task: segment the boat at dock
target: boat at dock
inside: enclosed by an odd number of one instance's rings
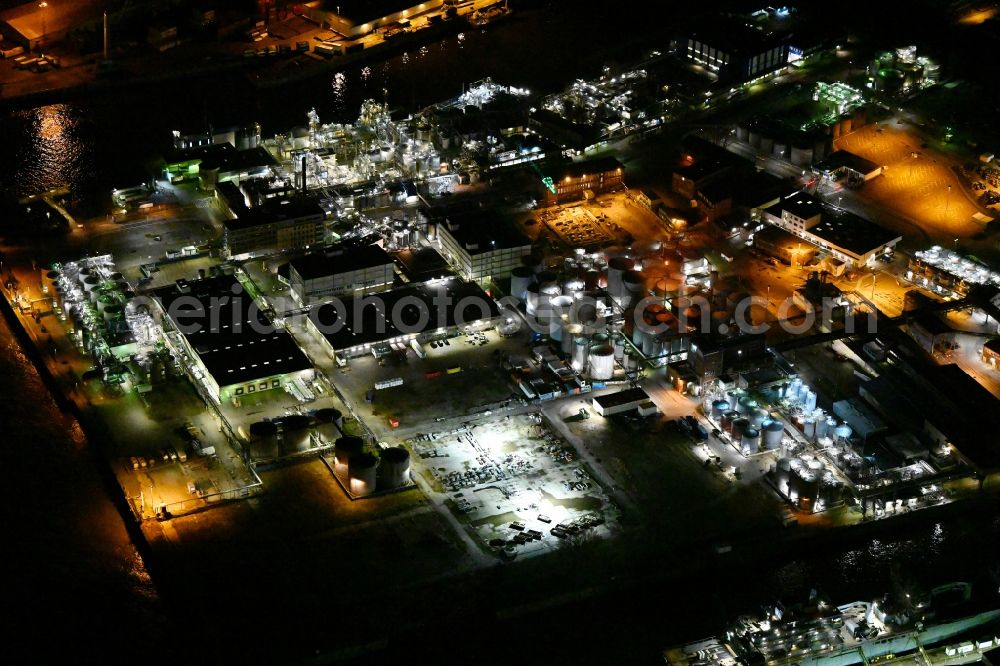
[[[809,604],[791,609],[776,604],[764,609],[760,616],[742,616],[721,636],[708,638],[664,650],[664,660],[672,666],[847,666],[901,658],[908,654],[920,655],[921,663],[970,663],[984,652],[1000,647],[1000,600],[993,598],[974,605],[969,583],[957,582],[935,588],[927,594],[901,594],[878,601],[857,601],[833,607],[823,599],[813,599]]]
[[[486,27],[491,24],[507,18],[512,15],[512,11],[504,0],[479,9],[467,15],[467,18],[470,24],[475,27]]]

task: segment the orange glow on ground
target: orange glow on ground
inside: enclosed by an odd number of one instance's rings
[[[921,138],[900,128],[869,125],[837,140],[835,148],[847,150],[888,168],[882,175],[866,183],[860,191],[861,196],[892,209],[909,218],[933,237],[944,238],[967,237],[981,230],[981,225],[972,219],[981,210],[969,198],[946,158],[920,146]]]

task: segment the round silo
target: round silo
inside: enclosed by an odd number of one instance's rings
[[[755,127],[750,127],[748,133],[748,137],[747,139],[752,146],[756,148],[759,148],[761,144],[761,134],[759,129]]]
[[[804,510],[811,511],[815,504],[818,492],[819,478],[816,472],[808,469],[803,469],[797,474],[798,484],[798,497],[799,507]]]
[[[251,458],[256,461],[265,460],[273,460],[279,456],[278,427],[275,423],[268,421],[260,421],[249,425],[250,440],[248,446],[248,452]]]
[[[804,402],[804,408],[808,411],[812,411],[816,409],[817,399],[816,393],[810,390],[805,393]]]
[[[105,307],[102,313],[102,315],[105,321],[111,321],[122,316],[124,311],[123,306],[117,303],[113,303]]]
[[[536,316],[538,311],[541,292],[541,286],[536,282],[529,284],[526,290],[525,295],[526,313],[530,316]]]
[[[759,450],[761,442],[761,434],[760,430],[752,426],[748,426],[744,431],[741,440],[741,448],[744,453],[755,453]]]
[[[769,417],[767,410],[758,407],[754,409],[750,410],[748,417],[747,417],[753,427],[760,429],[763,424]]]
[[[803,426],[802,430],[804,435],[806,439],[811,440],[815,438],[815,430],[816,422],[814,418],[808,415],[803,421]]]
[[[639,360],[638,356],[633,352],[627,352],[623,354],[623,358],[622,362],[625,369],[630,372],[634,371],[638,368]]]
[[[711,414],[712,418],[717,420],[721,418],[724,413],[730,411],[730,404],[727,400],[717,399],[712,402],[711,409]]]
[[[740,397],[737,403],[736,409],[742,414],[740,415],[749,416],[758,406],[756,400],[746,394],[745,396]]]
[[[749,141],[749,129],[745,126],[736,126],[736,135],[739,140],[745,142]]]
[[[609,259],[607,271],[607,290],[610,296],[617,302],[621,302],[624,296],[624,285],[623,280],[625,272],[631,269],[634,263],[626,257],[619,256]]]
[[[598,345],[592,346],[589,352],[589,356],[590,376],[592,380],[599,381],[604,381],[609,380],[613,377],[614,363],[613,347],[608,344]]]
[[[350,493],[356,497],[363,497],[371,494],[376,490],[377,472],[377,458],[370,453],[364,452],[356,455],[352,455],[348,464],[348,474]]]
[[[280,420],[281,434],[281,447],[283,454],[291,454],[305,451],[311,448],[310,419],[306,416],[298,414],[293,414],[284,417]]]
[[[355,456],[361,454],[364,448],[364,442],[360,437],[346,435],[337,439],[335,445],[335,472],[343,478],[347,478],[349,461]]]
[[[816,420],[815,435],[817,439],[824,437],[826,437],[831,428],[830,420],[821,411],[815,415]],[[832,424],[834,428],[837,422],[834,420]]]
[[[811,144],[793,144],[790,153],[790,161],[794,164],[800,166],[808,166],[813,160],[813,148]]]
[[[642,299],[645,291],[645,278],[642,273],[635,271],[627,271],[623,274],[622,281],[622,299],[620,302],[623,308],[628,308]]]
[[[44,293],[53,293],[58,282],[62,274],[59,270],[43,270],[41,274],[42,278],[42,289]]]
[[[732,437],[735,442],[742,442],[743,435],[750,426],[748,420],[744,418],[737,418],[732,421],[731,432]]]
[[[779,159],[784,159],[788,157],[788,146],[787,142],[783,141],[775,141],[772,152],[773,156]]]
[[[578,337],[573,340],[572,366],[578,373],[582,373],[587,367],[589,359],[590,340],[585,337]]]
[[[529,287],[534,281],[534,273],[531,268],[524,266],[518,266],[513,269],[511,273],[511,295],[522,301],[526,300]]]
[[[117,303],[117,299],[110,293],[105,292],[98,295],[96,304],[99,313],[103,314],[106,308]]]
[[[342,413],[338,410],[334,408],[326,408],[318,410],[315,414],[316,421],[315,430],[321,441],[325,444],[332,444],[341,436],[342,420]]]
[[[723,413],[720,422],[723,429],[728,433],[732,433],[733,422],[739,418],[739,414],[736,410],[731,410]]]
[[[762,136],[760,142],[760,150],[762,154],[768,155],[772,153],[774,149],[774,141],[772,137],[766,136]]]
[[[845,423],[842,423],[834,428],[833,433],[835,441],[840,441],[849,439],[851,436],[853,431],[849,425]]]
[[[96,291],[100,284],[100,279],[95,275],[89,275],[83,279],[82,284],[83,289],[88,295]]]
[[[563,354],[572,358],[577,339],[583,337],[584,327],[582,324],[571,323],[566,325],[563,331],[561,342],[561,350]]]
[[[549,305],[550,318],[549,321],[549,335],[551,339],[557,342],[561,342],[563,338],[563,333],[565,328],[569,323],[569,313],[573,305],[574,301],[571,296],[559,295],[551,298]]]
[[[382,451],[378,468],[377,481],[379,490],[400,488],[408,484],[410,476],[410,454],[406,449],[399,447],[391,447]]]
[[[769,450],[774,450],[780,447],[784,433],[784,423],[778,420],[770,420],[763,425],[763,439],[764,447]]]

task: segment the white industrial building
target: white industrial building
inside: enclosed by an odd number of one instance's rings
[[[376,244],[360,247],[338,247],[322,252],[308,254],[289,261],[289,283],[293,295],[300,304],[307,305],[322,302],[335,296],[373,293],[391,288],[394,276],[394,265],[391,256]]]
[[[459,274],[467,280],[479,282],[489,279],[494,280],[508,276],[516,268],[523,265],[522,258],[532,253],[531,240],[485,210],[473,213],[463,213],[459,215],[448,215],[437,224],[437,245],[440,252],[456,269]]]

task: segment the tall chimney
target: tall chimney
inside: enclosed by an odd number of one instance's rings
[[[103,59],[106,61],[108,58],[108,39],[109,35],[108,24],[108,15],[106,11],[103,14]]]
[[[304,194],[307,190],[306,170],[307,164],[307,159],[304,154],[301,158],[301,179],[302,191]]]

